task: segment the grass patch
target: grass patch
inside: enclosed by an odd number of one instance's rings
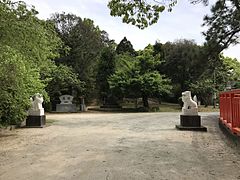
[[[163,103],[159,105],[159,111],[157,112],[180,112],[181,110],[181,108],[179,104],[165,103]]]
[[[199,112],[219,112],[219,107],[214,108],[213,106],[203,107],[205,106],[200,106],[198,109]]]
[[[144,108],[142,104],[138,104],[138,108],[137,109],[134,103],[124,103],[122,104],[122,108],[99,108],[99,106],[94,108],[89,108],[89,110],[97,111],[110,112],[180,112],[182,111],[182,107],[178,104],[172,103],[162,102],[161,104],[155,103],[151,103],[151,102],[149,103],[150,107],[148,110]],[[213,108],[213,106],[204,107],[204,105],[198,107],[198,111],[201,112],[219,112],[219,107]]]
[[[46,126],[50,126],[54,124],[54,122],[58,121],[57,120],[51,119],[46,119]]]

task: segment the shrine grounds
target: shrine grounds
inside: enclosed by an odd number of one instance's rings
[[[52,123],[44,128],[22,128],[0,134],[0,180],[7,180],[106,180],[148,180],[152,179],[161,180],[231,180],[240,179],[240,151],[232,142],[227,139],[218,126],[218,119],[219,113],[199,113],[202,117],[202,124],[208,128],[208,132],[203,132],[181,131],[175,129],[175,125],[179,123],[179,117],[180,113],[173,112],[171,113],[86,113],[64,114],[47,114],[47,120]]]

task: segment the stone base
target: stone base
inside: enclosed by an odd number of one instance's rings
[[[189,127],[178,125],[176,125],[176,128],[180,130],[196,131],[202,131],[206,132],[207,130],[207,128],[203,126],[197,127]]]
[[[56,107],[56,112],[77,112],[76,104],[57,104]]]
[[[27,116],[26,123],[26,127],[41,127],[41,128],[45,126],[46,122],[46,116],[44,115],[42,116]]]
[[[80,104],[80,111],[84,111],[83,112],[87,111],[87,109],[85,105],[86,104]]]
[[[180,125],[176,125],[176,128],[180,130],[184,130],[199,131],[207,131],[207,128],[203,126],[201,126],[201,117],[198,115],[180,115]]]

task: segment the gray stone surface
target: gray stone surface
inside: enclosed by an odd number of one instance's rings
[[[77,112],[76,104],[57,104],[56,107],[56,111],[59,112]]]
[[[47,114],[47,119],[56,120],[52,125],[41,129],[19,129],[11,132],[7,135],[0,138],[0,180],[33,180],[140,180],[152,180],[150,179],[162,180],[236,180],[240,178],[240,157],[239,150],[236,150],[233,145],[228,142],[218,126],[218,114],[214,113],[200,113],[203,125],[208,127],[209,132],[176,131],[175,126],[179,121],[180,113],[97,113],[93,114],[89,113],[77,113],[73,114]]]

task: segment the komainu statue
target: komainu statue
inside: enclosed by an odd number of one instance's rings
[[[184,104],[183,103],[182,111],[183,115],[198,115],[198,107],[196,102],[192,100],[191,93],[191,91],[184,91],[186,92],[182,92],[182,100]]]
[[[31,109],[36,110],[43,109],[42,105],[43,101],[43,96],[41,94],[37,93],[32,97],[34,98],[30,98],[32,106]]]

